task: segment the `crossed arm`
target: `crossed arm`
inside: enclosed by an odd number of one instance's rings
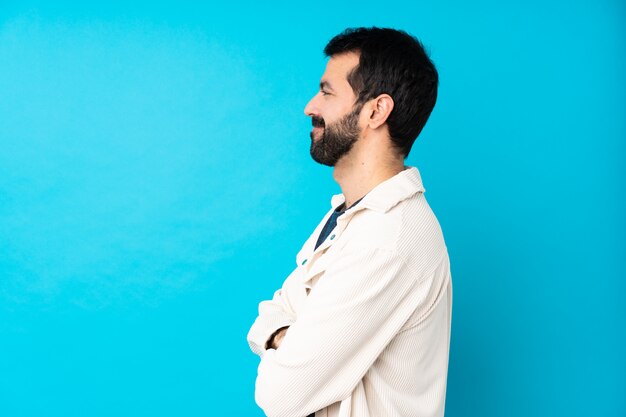
[[[282,288],[274,292],[273,299],[262,301],[259,305],[259,314],[249,331],[247,337],[251,350],[262,358],[268,349],[275,349],[278,347],[272,345],[277,332],[282,329],[290,326],[296,319],[296,315],[286,302],[282,293]]]
[[[347,398],[383,350],[426,297],[434,276],[432,271],[414,271],[394,252],[376,248],[355,251],[345,254],[331,265],[309,295],[297,318],[283,312],[283,322],[266,331],[263,343],[270,342],[269,349],[263,349],[256,385],[255,400],[269,417],[285,417],[305,415]],[[280,293],[276,292],[273,300],[262,307],[280,306]],[[275,315],[277,310],[268,310]]]

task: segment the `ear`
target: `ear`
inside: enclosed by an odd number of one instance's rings
[[[387,94],[382,94],[372,100],[370,108],[371,108],[370,116],[368,121],[368,125],[371,129],[375,129],[381,126],[385,123],[394,107],[394,102],[391,96]]]

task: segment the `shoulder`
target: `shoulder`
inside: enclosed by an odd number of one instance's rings
[[[368,209],[361,210],[352,217],[346,231],[345,249],[380,249],[397,254],[401,258],[410,266],[422,270],[436,267],[447,253],[444,237],[439,223],[423,193],[419,192],[406,199],[399,202],[387,211],[380,211]]]

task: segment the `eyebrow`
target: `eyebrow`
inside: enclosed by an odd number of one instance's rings
[[[334,91],[334,90],[328,81],[323,80],[323,81],[320,82],[320,89],[328,89],[332,91]]]

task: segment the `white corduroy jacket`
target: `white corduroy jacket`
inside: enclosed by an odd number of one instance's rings
[[[344,202],[343,194],[333,196],[330,209],[296,256],[297,266],[271,300],[260,302],[258,315],[246,337],[252,350],[261,357],[256,382],[255,400],[269,417],[304,417],[314,412],[317,417],[432,417],[444,415],[449,349],[451,329],[452,287],[449,258],[440,225],[425,198],[420,174],[416,167],[406,167],[403,171],[375,187],[361,201],[338,218],[337,225],[325,241],[314,251],[314,246],[323,226],[334,209]],[[285,326],[289,327],[278,349],[265,349],[266,341],[276,330]]]

